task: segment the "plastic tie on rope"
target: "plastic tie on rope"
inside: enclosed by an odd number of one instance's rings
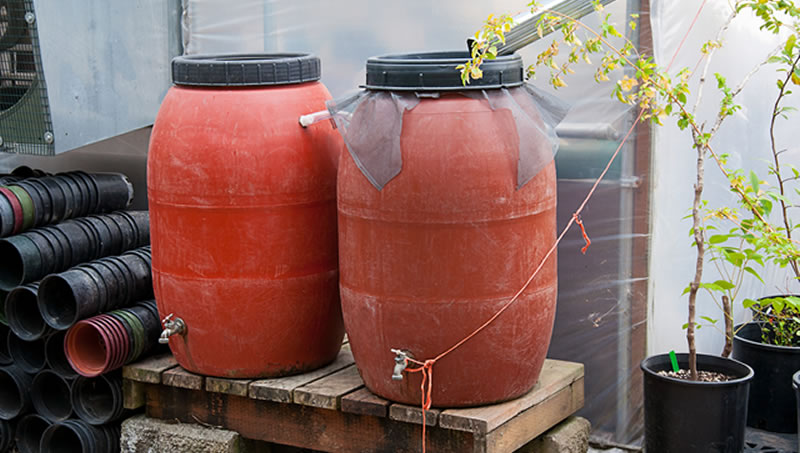
[[[574,213],[573,216],[576,224],[580,227],[583,238],[585,242],[585,246],[581,248],[582,254],[585,254],[591,244],[591,241],[587,233],[581,218],[577,213]]]

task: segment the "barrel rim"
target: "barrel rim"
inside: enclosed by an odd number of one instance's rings
[[[173,83],[177,85],[223,87],[248,86],[275,86],[296,84],[317,81],[321,78],[321,63],[318,57],[309,53],[243,53],[239,54],[211,54],[179,56],[172,59],[172,73]]]
[[[492,60],[485,60],[481,67],[483,75],[481,79],[472,79],[469,84],[464,84],[456,67],[470,59],[470,53],[466,51],[436,51],[385,55],[369,58],[366,63],[366,89],[373,90],[409,91],[456,91],[511,88],[521,86],[524,82],[524,69],[522,59],[518,54],[499,56]]]

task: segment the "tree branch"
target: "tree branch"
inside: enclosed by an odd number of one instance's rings
[[[780,103],[786,93],[786,87],[790,82],[795,70],[800,62],[800,52],[794,61],[786,76],[774,105],[773,112],[770,124],[770,141],[775,165],[774,172],[776,178],[778,182],[779,190],[782,197],[780,198],[781,212],[782,219],[785,227],[785,234],[790,242],[792,239],[792,232],[788,212],[788,207],[785,201],[785,182],[782,178],[779,157],[780,152],[777,149],[775,137],[775,132],[776,120],[779,116]],[[800,266],[796,260],[791,260],[789,263],[796,277],[800,279]]]

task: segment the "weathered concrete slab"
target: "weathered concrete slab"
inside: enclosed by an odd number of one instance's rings
[[[242,440],[239,434],[233,431],[192,424],[178,423],[149,418],[139,415],[126,420],[122,423],[121,438],[121,453],[183,453],[187,452],[202,453],[243,453]]]

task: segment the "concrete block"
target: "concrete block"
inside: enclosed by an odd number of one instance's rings
[[[193,424],[171,423],[139,415],[126,420],[122,423],[121,438],[121,453],[182,453],[186,452],[207,453],[244,453],[243,442],[239,434],[233,431],[206,427]]]
[[[584,418],[572,416],[557,425],[520,449],[515,453],[587,453],[589,446],[589,438],[591,427],[590,422]]]

